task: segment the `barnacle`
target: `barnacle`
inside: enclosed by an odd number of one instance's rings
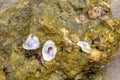
[[[88,10],[88,14],[89,18],[94,19],[96,19],[100,16],[101,12],[101,11],[100,7],[94,7]]]
[[[93,61],[99,61],[101,58],[101,52],[100,51],[96,49],[92,49],[90,53],[90,57],[89,58]]]

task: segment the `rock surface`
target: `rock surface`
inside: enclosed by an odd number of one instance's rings
[[[120,47],[119,49],[116,56],[115,57],[110,63],[110,64],[105,67],[105,69],[104,69],[108,77],[108,80],[119,80],[120,78],[119,74],[120,76]],[[119,8],[120,6],[119,2],[120,4],[120,0],[110,0],[110,2],[109,2],[112,10],[113,16],[114,16],[119,19],[120,19],[120,8]]]
[[[118,63],[119,61],[116,57],[115,61],[112,62],[111,66],[108,66],[108,68],[106,68],[107,73],[111,73],[111,74],[108,74],[109,77],[111,78],[109,80],[118,80],[119,79],[117,75],[114,76],[113,74],[114,74],[114,71],[117,72],[118,70],[117,71],[115,67],[118,67],[119,66],[119,64],[116,65],[116,63]],[[59,79],[61,78],[62,79],[64,78],[58,75],[60,73],[56,72],[56,73],[54,73],[51,75],[51,80],[52,78],[56,78],[56,80],[58,80],[56,76],[59,76]],[[6,2],[7,0],[3,0],[2,2],[5,2],[6,5],[4,5],[1,7],[2,10],[4,7],[7,7],[9,5],[9,2]],[[116,17],[119,17],[119,14],[116,12],[116,10],[114,10],[114,7],[112,7],[112,9],[114,13],[112,14],[115,15]],[[11,0],[11,3],[13,3],[14,2],[14,0]],[[33,60],[33,63],[35,63],[36,62],[37,64],[38,62],[36,61],[34,62],[34,60]],[[20,58],[21,60],[23,60],[23,57]],[[39,67],[39,65],[36,65],[37,67]],[[113,3],[111,4],[113,6],[114,4]],[[17,57],[17,55],[14,55],[14,57],[16,56]],[[30,64],[28,63],[29,61],[27,63],[24,64]],[[35,74],[38,75],[40,73],[38,72],[38,74]],[[113,63],[114,63],[114,66],[113,66]],[[62,74],[61,75],[64,73],[61,72]],[[72,73],[75,72],[73,71]],[[33,64],[34,66],[35,64]],[[32,64],[31,67],[32,67]],[[32,69],[31,72],[32,72]],[[119,72],[117,73],[118,74]],[[116,15],[117,14],[117,16]],[[30,63],[31,64],[31,62]],[[21,70],[23,72],[22,70]],[[112,71],[110,72],[110,71]],[[18,73],[18,74],[20,74]],[[30,76],[28,75],[28,76]],[[3,79],[4,80],[4,78]],[[116,5],[117,6],[117,5]],[[118,10],[117,10],[118,11]],[[14,46],[14,45],[13,45]],[[12,57],[12,56],[11,57]],[[24,66],[24,65],[23,65]],[[26,66],[27,67],[27,66]],[[112,68],[111,67],[112,67]],[[114,67],[114,68],[113,68]],[[118,68],[117,68],[118,69]],[[10,75],[9,75],[10,76]],[[15,78],[14,79],[15,79]],[[12,80],[12,79],[11,80]]]

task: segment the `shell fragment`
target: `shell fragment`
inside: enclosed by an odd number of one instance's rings
[[[38,37],[36,36],[32,36],[34,35],[30,34],[27,39],[23,44],[24,45],[22,45],[24,49],[29,50],[35,50],[39,48],[40,47],[40,43]]]
[[[85,53],[90,53],[91,52],[91,48],[89,44],[87,44],[89,43],[84,41],[80,41],[76,44],[81,47],[82,51],[87,52]]]

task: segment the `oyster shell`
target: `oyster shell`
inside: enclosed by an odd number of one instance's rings
[[[32,36],[34,35],[30,34],[27,39],[23,44],[24,45],[22,45],[24,49],[29,50],[35,50],[39,48],[40,47],[40,43],[38,37],[36,36]]]
[[[44,60],[46,61],[50,61],[54,59],[56,55],[57,51],[57,49],[54,42],[52,40],[48,40],[48,42],[47,40],[42,49],[42,55]]]

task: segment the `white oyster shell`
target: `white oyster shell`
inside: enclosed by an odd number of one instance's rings
[[[38,37],[31,34],[30,34],[27,39],[23,44],[24,45],[22,45],[24,49],[29,50],[35,50],[39,48],[40,47],[40,43]]]
[[[91,48],[88,42],[82,41],[80,41],[76,44],[81,47],[82,51],[87,52],[85,53],[90,53],[91,52]]]
[[[57,52],[57,49],[54,42],[52,40],[48,40],[48,42],[47,40],[42,49],[42,55],[44,60],[46,61],[50,61],[54,59]]]

